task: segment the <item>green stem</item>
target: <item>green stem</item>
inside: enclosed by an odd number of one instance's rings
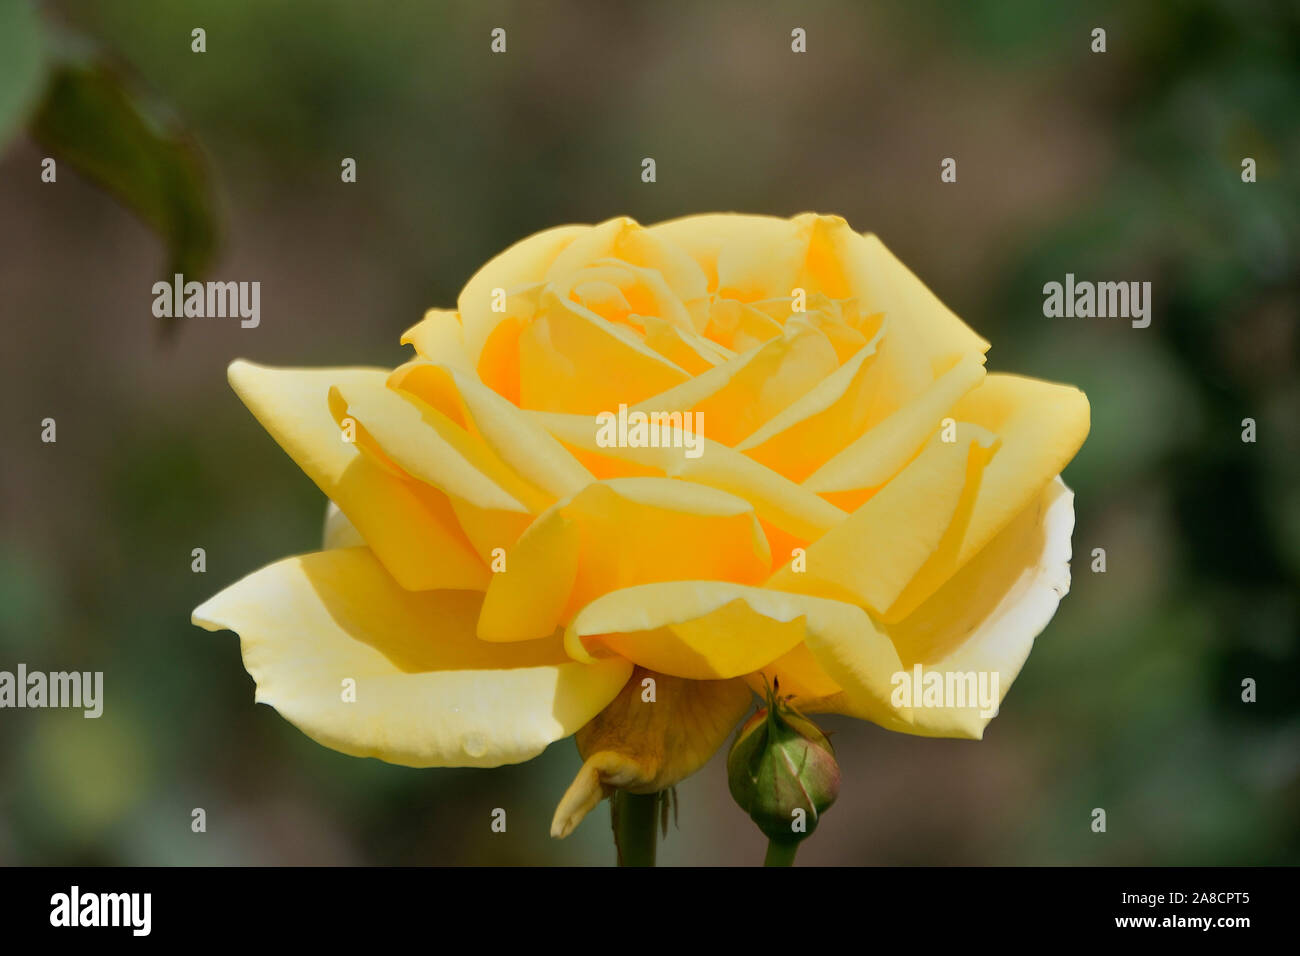
[[[764,867],[788,867],[793,865],[799,844],[795,842],[770,840],[764,863]]]
[[[656,831],[659,820],[659,793],[632,794],[617,789],[611,797],[611,813],[619,866],[636,867],[654,867],[656,858]]]

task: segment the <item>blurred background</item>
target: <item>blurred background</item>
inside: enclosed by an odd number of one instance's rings
[[[696,212],[836,213],[881,239],[993,345],[988,367],[1077,384],[1091,397],[1093,432],[1064,477],[1078,494],[1073,587],[981,743],[914,738],[828,717],[844,773],[843,796],[799,854],[802,864],[1231,864],[1300,862],[1300,131],[1300,4],[1246,0],[1073,4],[1023,0],[971,3],[481,3],[6,1],[0,21],[0,394],[11,431],[0,468],[0,668],[104,670],[107,707],[98,721],[74,711],[0,710],[0,862],[12,864],[589,864],[614,860],[605,808],[562,843],[547,837],[552,809],[580,763],[571,740],[526,765],[495,770],[412,770],[326,751],[254,699],[234,635],[192,628],[191,608],[250,569],[318,545],[324,500],[228,390],[224,368],[236,356],[273,364],[398,364],[398,336],[430,306],[449,306],[478,264],[542,227],[628,214],[645,223]],[[680,786],[680,819],[659,850],[664,864],[757,864],[766,844],[728,796],[722,756]],[[261,324],[153,318],[151,285],[178,265],[214,279],[261,281]],[[1145,331],[1123,321],[1044,319],[1041,287],[1070,271],[1080,278],[1152,281],[1155,318]],[[957,158],[958,182],[940,183],[941,158]],[[509,833],[492,834],[489,813],[507,808]],[[40,181],[44,156],[59,158],[56,184]],[[38,441],[43,418],[57,419],[57,444]],[[492,28],[507,29],[507,53],[489,52]],[[1090,52],[1092,28],[1107,29],[1107,53]],[[340,182],[342,158],[357,159],[357,183]],[[807,30],[807,54],[791,53],[792,28]],[[207,573],[191,573],[192,548],[207,549]],[[1258,182],[1241,182],[1242,157],[1256,159]],[[1108,833],[1091,832],[1094,807],[1107,809]],[[657,183],[640,182],[645,156],[657,160]],[[1245,677],[1258,681],[1258,703],[1241,702]],[[206,809],[207,833],[190,832],[194,807]],[[1106,574],[1088,569],[1096,547],[1107,550]],[[191,52],[193,28],[206,29],[206,53]],[[1257,443],[1240,440],[1245,417],[1257,421]]]

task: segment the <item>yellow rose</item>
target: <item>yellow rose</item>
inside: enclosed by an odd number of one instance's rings
[[[414,766],[493,766],[531,759],[553,741],[575,734],[586,763],[557,810],[553,832],[562,837],[613,787],[653,793],[695,771],[720,747],[769,678],[805,712],[840,712],[913,734],[979,738],[995,707],[899,697],[900,684],[920,672],[992,677],[1000,701],[1068,587],[1073,497],[1058,477],[1089,431],[1088,400],[1076,388],[984,371],[987,343],[947,308],[872,235],[857,234],[841,218],[804,214],[791,219],[703,214],[644,228],[627,219],[547,230],[516,244],[483,267],[465,286],[454,311],[432,310],[402,338],[417,356],[399,368],[272,369],[237,360],[229,369],[232,388],[333,504],[324,551],[279,561],[232,585],[194,611],[196,625],[236,631],[258,696],[317,741],[343,752]]]

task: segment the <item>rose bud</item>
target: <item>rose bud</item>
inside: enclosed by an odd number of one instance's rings
[[[768,706],[762,707],[743,724],[728,757],[729,786],[733,797],[769,839],[785,843],[798,843],[813,832],[821,814],[832,805],[838,795],[840,772],[827,736],[813,723],[773,693],[769,693]]]

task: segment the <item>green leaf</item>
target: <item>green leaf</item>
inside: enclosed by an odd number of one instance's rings
[[[4,147],[17,129],[22,125],[41,90],[45,57],[45,39],[39,19],[32,4],[25,0],[4,0],[0,5],[0,148]]]
[[[116,75],[105,66],[64,65],[54,70],[45,98],[33,120],[31,134],[58,158],[110,192],[157,231],[167,243],[169,256],[164,278],[178,272],[196,281],[204,274],[216,250],[218,232],[206,167],[195,144],[178,132],[160,128],[140,112]]]

